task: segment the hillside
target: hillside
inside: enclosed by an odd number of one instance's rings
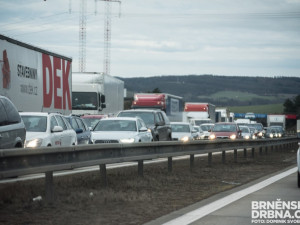
[[[187,103],[189,101],[194,102],[198,101],[203,102],[209,102],[219,106],[245,106],[271,104],[283,104],[284,101],[289,98],[291,99],[300,93],[300,78],[292,77],[278,77],[274,78],[262,77],[251,77],[229,76],[199,75],[171,76],[161,76],[141,78],[120,78],[125,82],[125,86],[129,95],[138,92],[150,92],[157,87],[161,92],[168,93],[179,96],[182,96]]]

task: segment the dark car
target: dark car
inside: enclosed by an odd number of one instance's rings
[[[83,119],[77,116],[66,116],[65,118],[67,119],[71,126],[73,128],[77,135],[77,140],[78,144],[90,144],[91,142],[91,132],[87,125]]]
[[[24,144],[26,135],[26,131],[25,126],[16,108],[12,102],[7,98],[3,96],[0,96],[0,148],[2,149],[11,148],[24,147]]]
[[[233,140],[241,138],[241,131],[239,127],[236,123],[229,123],[231,122],[225,123],[227,122],[223,122],[219,123],[216,123],[213,127],[211,131],[211,133],[209,137],[210,140],[219,139],[229,139]]]
[[[151,129],[151,131],[154,141],[171,141],[172,139],[171,135],[172,133],[170,122],[167,116],[164,111],[159,110],[143,109],[139,109],[137,110],[125,110],[120,112],[117,116],[118,117],[140,117],[145,123],[147,127],[147,128]]]

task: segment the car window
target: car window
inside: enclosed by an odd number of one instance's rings
[[[2,102],[6,112],[7,116],[8,125],[9,124],[14,124],[19,123],[21,122],[21,118],[16,108],[8,99],[4,98],[0,100],[2,101]]]
[[[1,100],[0,101],[0,126],[4,126],[8,124],[7,119],[6,110],[5,112],[4,106]]]
[[[83,121],[78,118],[76,118],[77,124],[78,122],[79,128],[80,128],[84,131],[86,131],[86,128],[83,122],[81,122]]]
[[[67,127],[65,123],[61,117],[61,116],[56,115],[55,118],[57,119],[59,126],[60,126],[64,129],[62,130],[67,130]]]
[[[163,122],[165,121],[163,116],[162,113],[158,113],[158,115],[160,119],[160,121],[164,121]]]
[[[46,132],[47,128],[47,116],[36,116],[26,115],[22,115],[22,118],[26,128],[26,131],[35,132]]]
[[[161,122],[161,117],[159,117],[158,113],[155,113],[155,122],[157,123]]]
[[[99,122],[94,129],[94,131],[135,131],[137,130],[136,126],[136,122],[131,120],[100,120]]]
[[[67,128],[67,130],[73,130],[73,129],[68,120],[63,116],[60,117],[63,119],[63,120]]]
[[[71,123],[72,126],[75,130],[79,128],[78,124],[77,123],[75,118],[71,117],[70,119]]]
[[[139,118],[137,121],[138,130],[139,130],[143,127],[142,122]]]
[[[154,117],[152,112],[143,112],[133,111],[130,111],[126,112],[122,112],[117,116],[120,117],[138,117],[142,119],[145,123],[145,124],[149,126],[154,125]]]
[[[50,120],[50,126],[51,132],[54,128],[54,126],[58,126],[57,120],[56,120],[54,116],[52,116]]]

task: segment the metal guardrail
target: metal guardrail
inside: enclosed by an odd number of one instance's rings
[[[230,150],[235,150],[235,156],[237,149],[253,149],[254,155],[254,149],[272,146],[296,145],[299,140],[295,136],[276,139],[240,140],[230,141],[232,140],[196,141],[187,143],[173,142],[175,141],[165,142],[137,143],[131,144],[109,144],[87,145],[82,145],[66,147],[49,147],[34,149],[8,149],[0,150],[0,179],[12,177],[40,173],[46,173],[46,195],[49,195],[50,201],[53,197],[53,172],[58,171],[91,166],[100,165],[101,176],[105,183],[106,175],[106,164],[118,163],[125,162],[138,161],[139,174],[142,175],[143,164],[143,160],[162,158],[168,158],[169,171],[172,167],[172,157],[187,155],[191,156],[190,162],[193,163],[193,158],[195,154],[199,154],[208,153],[209,159],[212,152],[222,152],[224,161],[225,155],[225,151]]]

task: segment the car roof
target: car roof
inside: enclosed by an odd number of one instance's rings
[[[102,114],[89,114],[87,115],[82,115],[79,117],[84,118],[106,118],[109,116]]]
[[[28,115],[43,116],[47,116],[51,114],[60,115],[64,116],[62,114],[56,113],[41,112],[19,112],[20,115]]]
[[[186,122],[170,122],[170,124],[177,124],[188,125],[192,125],[190,123]]]
[[[125,120],[132,121],[136,121],[141,118],[133,117],[111,117],[109,118],[104,118],[100,121],[113,120]]]
[[[161,112],[161,110],[157,109],[130,109],[128,110],[124,110],[120,111],[120,113],[123,112],[158,112],[156,111]]]

